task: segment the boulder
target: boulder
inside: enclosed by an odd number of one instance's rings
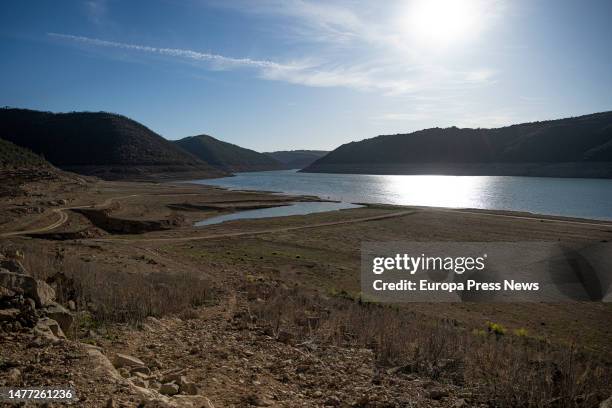
[[[179,393],[179,385],[178,385],[174,383],[165,383],[167,384],[163,384],[160,388],[159,391],[161,394],[170,396],[175,395]]]
[[[34,279],[33,277],[12,272],[0,270],[0,286],[15,292],[24,294],[24,296],[31,298],[34,300],[37,307],[41,307],[51,305],[55,296],[55,291],[49,285],[42,281]]]
[[[604,401],[600,403],[599,408],[612,408],[612,397],[610,397]]]
[[[58,322],[63,332],[65,333],[69,332],[69,331],[72,326],[74,319],[73,315],[66,309],[62,306],[56,303],[54,303],[47,307],[45,311],[47,316],[52,319]]]
[[[65,339],[66,337],[58,323],[54,320],[47,317],[42,317],[44,318],[39,319],[34,329],[35,333],[47,338],[54,340],[59,339]]]
[[[113,361],[115,368],[130,367],[130,368],[135,367],[144,367],[145,365],[143,361],[135,357],[129,355],[117,353],[114,358]]]

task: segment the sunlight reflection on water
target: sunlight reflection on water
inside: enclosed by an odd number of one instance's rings
[[[355,203],[376,203],[486,209],[508,210],[599,219],[612,219],[612,180],[596,179],[484,176],[395,175],[372,175],[299,173],[294,170],[240,173],[233,177],[193,181],[197,183],[236,189],[273,191],[291,194],[315,195],[324,198]]]

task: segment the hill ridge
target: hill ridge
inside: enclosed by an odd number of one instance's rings
[[[253,171],[276,170],[285,168],[279,161],[264,154],[227,142],[218,139],[212,136],[205,134],[200,135],[190,136],[174,141],[174,144],[198,158],[212,165],[227,171]]]
[[[106,112],[78,112],[56,113],[14,108],[0,109],[0,137],[26,148],[45,157],[51,163],[63,169],[102,177],[107,179],[161,177],[199,177],[203,178],[226,175],[226,173],[213,167],[180,148],[142,124],[123,115]]]
[[[405,134],[384,135],[344,144],[303,170],[309,172],[392,174],[445,174],[468,175],[508,175],[574,177],[612,177],[612,112],[600,112],[593,114],[553,120],[516,124],[498,128],[429,128]]]

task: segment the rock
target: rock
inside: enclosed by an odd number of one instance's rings
[[[437,400],[441,400],[441,399],[446,397],[449,395],[448,392],[440,389],[433,389],[429,391],[428,396],[430,399]]]
[[[182,369],[177,371],[166,373],[162,378],[162,383],[169,383],[171,382],[180,383],[182,377],[186,370]]]
[[[193,382],[187,380],[183,377],[182,376],[183,379],[180,384],[180,391],[186,394],[193,395],[197,395],[199,391],[197,385]]]
[[[113,399],[114,398],[109,398],[106,403],[105,407],[108,408],[116,408],[116,405]]]
[[[150,366],[154,368],[156,368],[161,369],[163,367],[163,363],[158,359],[153,359],[151,362]]]
[[[132,377],[130,379],[134,385],[135,385],[142,388],[148,388],[148,382],[145,380],[139,377]]]
[[[46,308],[46,315],[50,318],[58,322],[63,332],[68,333],[73,324],[74,318],[70,312],[62,306],[56,303],[54,303]]]
[[[599,408],[612,408],[612,396],[610,397],[604,401],[600,403]]]
[[[141,367],[145,366],[143,361],[135,357],[129,355],[117,353],[114,358],[113,363],[116,368],[127,367]]]
[[[130,370],[131,374],[141,373],[141,374],[145,375],[149,375],[151,371],[150,370],[148,367],[144,366],[136,366]]]
[[[54,320],[47,317],[45,317],[38,320],[34,329],[35,333],[36,333],[42,336],[53,340],[58,339],[66,339],[66,337],[58,323]]]
[[[165,383],[167,384],[163,384],[160,388],[159,391],[161,394],[170,396],[175,395],[179,393],[179,385],[178,385],[174,383]]]
[[[136,372],[132,374],[134,376],[132,377],[137,377],[148,381],[150,378],[151,377],[147,375],[140,372]]]
[[[1,286],[17,293],[22,293],[27,297],[32,298],[35,302],[37,307],[47,306],[52,304],[55,296],[55,291],[49,285],[42,281],[37,280],[30,276],[20,274],[6,271],[0,271],[0,286]]]
[[[461,398],[456,401],[453,406],[455,408],[464,408],[468,407],[468,405],[465,399]]]
[[[0,322],[3,321],[9,321],[11,322],[17,319],[17,317],[20,313],[20,310],[15,308],[10,308],[8,309],[0,309]]]
[[[8,259],[6,260],[1,260],[0,263],[0,267],[12,272],[20,274],[28,275],[28,274],[25,268],[19,260],[13,259]]]
[[[13,386],[17,386],[21,384],[22,375],[20,370],[16,368],[13,368],[9,370],[7,377],[8,384]]]
[[[76,305],[74,301],[73,300],[69,300],[67,303],[68,309],[71,311],[76,311]]]

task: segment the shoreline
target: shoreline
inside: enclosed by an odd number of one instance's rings
[[[326,199],[315,195],[297,194],[297,196],[309,199],[320,202],[344,202],[371,208],[392,208],[411,209],[413,208],[436,211],[446,211],[492,215],[512,217],[537,219],[562,222],[601,225],[612,227],[612,214],[609,219],[580,217],[555,214],[536,213],[527,211],[499,209],[485,209],[470,207],[445,207],[404,204],[372,203],[356,201],[346,201],[330,199]],[[238,193],[243,192],[257,194],[270,194],[278,196],[295,197],[295,195],[288,192],[234,188],[208,184],[191,181],[181,181],[180,184],[185,184],[217,188],[225,191]],[[175,184],[176,182],[169,181],[167,184]]]

